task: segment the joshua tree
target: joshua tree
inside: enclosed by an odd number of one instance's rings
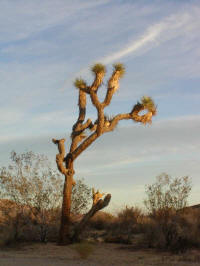
[[[80,233],[90,217],[91,217],[98,211],[108,205],[111,198],[111,194],[108,194],[101,200],[102,195],[97,191],[101,197],[96,197],[95,191],[93,191],[93,204],[90,211],[85,215],[78,225],[77,224],[74,228],[70,220],[71,197],[72,187],[76,184],[73,177],[75,172],[74,173],[73,161],[99,137],[103,134],[114,130],[120,120],[131,119],[136,122],[140,122],[144,124],[151,123],[152,116],[156,114],[156,107],[153,101],[150,97],[143,97],[140,102],[137,102],[129,113],[118,114],[113,117],[109,117],[104,114],[104,109],[110,105],[113,96],[119,87],[119,81],[125,73],[125,67],[121,64],[114,64],[113,73],[108,81],[106,94],[104,99],[101,103],[98,97],[98,90],[102,84],[106,71],[105,66],[99,63],[94,65],[91,69],[94,75],[94,80],[91,86],[88,85],[84,79],[76,79],[74,83],[79,92],[78,107],[79,105],[79,113],[78,118],[72,128],[71,139],[71,145],[69,151],[66,156],[64,143],[65,139],[58,140],[54,139],[52,141],[59,146],[58,147],[59,152],[56,156],[57,167],[61,173],[65,176],[65,180],[63,192],[62,215],[59,240],[60,244],[67,244],[77,240]],[[85,122],[86,110],[86,96],[89,95],[92,103],[97,111],[97,120],[93,122],[89,118]],[[146,109],[146,113],[141,116],[140,112]]]

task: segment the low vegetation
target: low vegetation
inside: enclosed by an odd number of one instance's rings
[[[156,180],[154,184],[146,186],[146,196],[145,203],[147,212],[133,206],[127,206],[117,212],[119,213],[112,214],[101,211],[97,212],[90,220],[85,230],[81,236],[81,243],[70,246],[77,251],[81,258],[86,258],[94,251],[94,243],[99,242],[129,244],[139,249],[144,248],[152,248],[163,251],[169,251],[173,253],[183,253],[192,248],[200,248],[200,210],[199,205],[192,207],[187,207],[187,201],[191,188],[191,182],[189,178],[185,177],[173,179],[166,174],[161,174]],[[62,181],[59,176],[57,178],[51,168],[47,168],[49,177],[47,183],[47,175],[43,172],[32,172],[34,158],[39,166],[41,158],[46,167],[48,162],[42,157],[38,157],[30,153],[19,155],[12,153],[12,158],[14,165],[1,169],[1,195],[5,198],[0,200],[1,221],[0,233],[1,237],[0,244],[2,246],[11,244],[17,241],[39,241],[43,242],[52,241],[57,241],[59,226],[61,209]],[[91,198],[91,190],[84,184],[82,180],[78,180],[75,187],[73,199],[74,199],[74,213],[70,215],[74,224],[82,218],[82,210],[86,209]],[[34,177],[39,185],[36,189],[33,181]],[[83,195],[83,201],[79,195]],[[16,181],[17,176],[19,181]]]
[[[50,241],[56,241],[58,235],[61,213],[61,208],[63,184],[63,179],[57,170],[53,169],[47,157],[41,154],[34,154],[33,152],[29,152],[18,154],[15,152],[11,152],[11,164],[7,167],[2,167],[0,170],[0,233],[1,245],[15,241],[39,241],[43,242]],[[86,210],[91,201],[91,189],[81,180],[77,180],[76,184],[73,188],[72,203],[72,208],[74,216],[76,217]]]

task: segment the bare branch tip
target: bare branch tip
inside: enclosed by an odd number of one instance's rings
[[[52,141],[54,144],[57,144],[58,142],[59,141],[53,138]]]

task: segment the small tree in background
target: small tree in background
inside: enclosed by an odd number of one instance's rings
[[[0,170],[0,198],[10,200],[14,210],[15,214],[10,217],[10,219],[14,227],[15,232],[14,237],[17,241],[19,234],[21,228],[28,223],[35,222],[39,225],[39,231],[40,239],[43,243],[46,240],[49,224],[53,218],[53,211],[61,209],[62,197],[63,180],[57,170],[53,169],[48,159],[45,155],[29,152],[18,154],[15,152],[11,152],[11,159],[12,163],[7,167],[2,167]],[[77,180],[77,186],[73,188],[72,195],[72,212],[77,214],[86,209],[91,198],[91,189],[81,180]],[[9,218],[9,207],[2,204],[1,209],[4,208],[3,213]],[[34,218],[31,221],[30,217]]]
[[[151,214],[155,214],[157,212],[164,210],[164,211],[171,210],[178,210],[182,209],[187,206],[187,201],[189,194],[191,190],[191,184],[190,180],[188,176],[177,178],[171,178],[168,174],[164,173],[162,174],[156,178],[156,182],[150,185],[146,186],[146,190],[147,198],[144,202],[147,208]]]
[[[146,239],[149,247],[154,247],[166,250],[169,250],[176,253],[184,252],[190,247],[199,243],[199,230],[200,229],[196,230],[197,224],[193,224],[187,216],[185,210],[186,205],[187,207],[187,201],[189,194],[191,190],[191,183],[189,177],[172,178],[165,173],[164,173],[156,178],[156,182],[150,185],[146,186],[146,190],[147,198],[144,202],[150,214],[150,222],[146,229]],[[194,235],[196,232],[196,241]]]
[[[113,96],[119,87],[119,81],[125,73],[125,67],[121,64],[114,64],[114,70],[107,84],[107,88],[105,97],[103,101],[100,101],[98,95],[98,91],[102,84],[106,71],[105,65],[100,64],[95,64],[91,69],[94,76],[94,80],[92,85],[88,85],[86,81],[82,79],[76,79],[74,83],[75,87],[78,89],[79,95],[78,101],[79,111],[78,119],[72,127],[71,140],[71,144],[67,154],[66,154],[64,145],[65,139],[58,140],[52,139],[53,143],[57,144],[59,152],[56,156],[57,167],[61,173],[65,176],[65,180],[63,192],[62,214],[59,240],[60,244],[68,244],[74,241],[77,241],[80,233],[89,219],[98,211],[108,205],[112,196],[108,193],[103,200],[101,197],[94,197],[96,194],[92,197],[99,200],[94,200],[91,210],[85,215],[80,223],[73,228],[70,218],[71,207],[72,187],[76,184],[73,177],[75,172],[73,164],[74,160],[98,138],[105,133],[113,131],[120,120],[126,120],[130,119],[136,122],[140,122],[144,124],[151,123],[152,116],[156,114],[156,108],[153,100],[149,97],[143,97],[140,102],[134,105],[131,111],[128,113],[116,114],[118,115],[110,117],[104,114],[104,108],[110,105]],[[90,97],[91,101],[97,112],[97,118],[95,122],[88,118],[85,122],[86,112],[86,98],[87,94]],[[148,111],[141,116],[140,112],[144,110]]]
[[[85,184],[83,179],[81,179],[76,181],[76,185],[72,187],[72,200],[71,213],[76,214],[74,215],[81,214],[87,210],[88,209],[88,205],[91,200],[92,196],[91,189]]]

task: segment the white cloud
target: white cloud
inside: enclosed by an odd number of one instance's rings
[[[180,12],[173,14],[157,23],[148,27],[144,34],[136,40],[135,40],[126,47],[116,52],[101,59],[100,61],[106,64],[111,63],[131,54],[133,54],[140,50],[143,49],[143,53],[156,46],[157,46],[166,41],[181,35],[187,34],[187,32],[191,32],[194,29],[196,34],[200,24],[200,9],[195,7],[194,7],[189,10],[189,12]]]
[[[100,61],[106,64],[108,64],[114,61],[116,61],[130,54],[131,53],[133,53],[149,43],[149,42],[153,42],[157,40],[155,39],[159,36],[163,29],[161,28],[163,28],[161,24],[157,24],[159,25],[156,25],[147,30],[147,32],[141,37],[137,40],[135,41],[125,48],[121,49],[121,50],[106,57],[101,59]]]
[[[119,42],[113,42],[110,50],[113,51],[106,56],[96,57],[86,65],[91,65],[95,62],[101,62],[105,64],[109,64],[121,60],[126,61],[135,56],[140,56],[155,48],[159,50],[152,62],[146,60],[142,70],[137,72],[137,66],[135,71],[134,76],[141,84],[141,80],[144,80],[144,76],[147,77],[148,84],[151,84],[151,78],[153,79],[152,83],[160,82],[160,79],[164,78],[175,77],[173,76],[185,77],[185,75],[194,76],[199,76],[198,61],[194,64],[199,53],[199,47],[195,45],[200,39],[198,34],[200,25],[200,8],[195,5],[191,5],[186,8],[180,8],[178,12],[176,11],[153,23],[149,22],[150,26],[146,26],[146,28],[142,34],[136,34],[137,37],[133,39],[133,41],[128,44],[124,44],[126,39],[124,41],[120,41],[120,45],[122,48],[115,52],[117,46],[119,48]],[[76,77],[80,76],[86,78],[90,77],[89,66],[83,68],[77,73],[72,73],[72,78],[70,81]],[[69,86],[69,80],[66,80],[62,88]],[[160,69],[163,70],[160,77],[158,77],[157,73]],[[132,34],[130,29],[128,40]],[[105,51],[100,51],[101,53],[105,53]],[[141,57],[141,61],[145,59]],[[112,32],[109,33],[112,37]]]

